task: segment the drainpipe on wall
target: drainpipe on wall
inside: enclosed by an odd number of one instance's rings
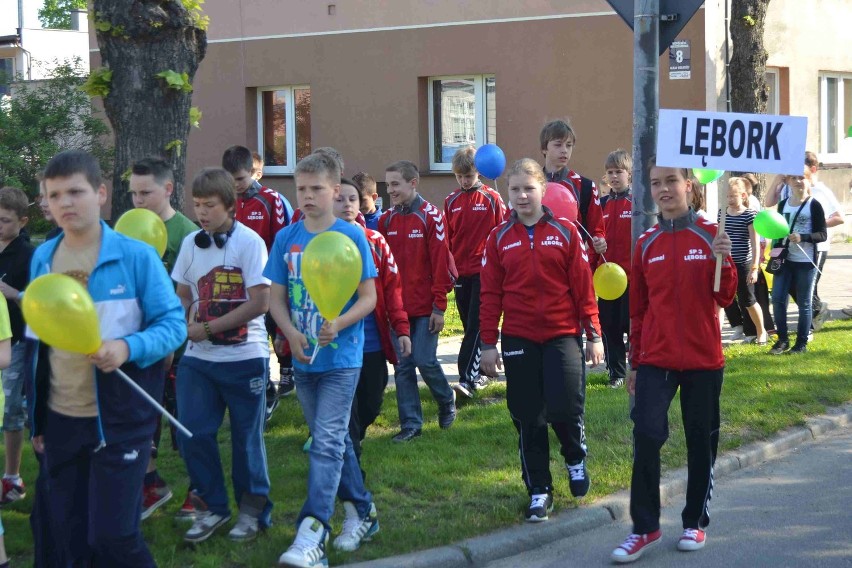
[[[725,8],[725,15],[724,19],[725,31],[725,41],[724,45],[725,55],[725,79],[726,101],[726,108],[727,112],[731,112],[731,94],[729,70],[730,63],[729,44],[730,21],[729,18],[729,0],[724,0]]]

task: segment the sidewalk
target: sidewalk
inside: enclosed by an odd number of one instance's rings
[[[533,526],[529,524],[513,526],[493,533],[432,549],[351,565],[366,568],[417,568],[436,567],[447,568],[479,566],[551,544],[570,536],[610,525],[615,521],[622,521],[629,518],[629,491],[622,491],[594,503],[554,515],[550,521]],[[718,476],[725,476],[739,470],[752,467],[823,435],[827,432],[848,427],[852,422],[852,403],[843,407],[830,410],[829,414],[808,419],[806,426],[793,428],[780,432],[769,441],[755,443],[718,456],[714,473]],[[848,319],[840,309],[852,306],[852,243],[833,243],[819,287],[820,297],[829,304],[832,319]],[[458,379],[455,361],[461,338],[447,338],[439,342],[439,359],[451,382]],[[664,474],[661,484],[661,497],[665,502],[684,494],[686,486],[686,468]],[[798,309],[791,301],[788,311],[788,324],[794,329]],[[731,329],[726,326],[723,332],[723,343],[730,344]],[[594,371],[605,371],[600,365]]]

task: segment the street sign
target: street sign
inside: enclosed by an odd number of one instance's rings
[[[807,117],[792,116],[660,109],[657,143],[657,165],[665,167],[704,168],[719,170],[801,175],[807,136]]]
[[[700,0],[659,0],[660,10],[659,41],[659,56],[664,53],[704,2]],[[634,25],[634,6],[635,0],[607,0],[609,5],[617,12],[632,30]]]
[[[691,79],[691,49],[689,40],[675,40],[671,45],[669,51],[669,80],[686,79]]]

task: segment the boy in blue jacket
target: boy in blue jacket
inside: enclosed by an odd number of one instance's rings
[[[43,454],[50,493],[48,512],[56,546],[70,565],[91,565],[149,567],[156,566],[140,532],[142,488],[157,412],[113,372],[120,368],[156,399],[163,395],[163,359],[182,344],[186,335],[183,310],[160,259],[153,247],[116,233],[98,218],[107,196],[97,161],[86,152],[73,150],[60,153],[50,160],[44,174],[49,209],[64,233],[36,250],[31,267],[31,280],[48,273],[65,273],[86,285],[98,310],[103,344],[93,355],[80,355],[38,343],[29,331],[28,368],[32,371],[29,404],[34,450]]]

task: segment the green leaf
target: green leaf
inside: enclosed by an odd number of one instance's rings
[[[193,88],[191,84],[187,73],[181,73],[171,70],[165,70],[155,75],[158,77],[164,79],[168,87],[169,88],[186,92],[192,92]]]
[[[183,142],[179,139],[175,139],[165,145],[164,150],[167,152],[174,150],[175,156],[179,158],[181,154]]]
[[[191,126],[196,128],[200,128],[200,121],[202,117],[202,113],[198,107],[192,106],[189,111],[189,121]]]
[[[107,68],[100,68],[92,71],[84,84],[80,88],[91,97],[104,97],[109,94],[111,87],[112,71]]]

